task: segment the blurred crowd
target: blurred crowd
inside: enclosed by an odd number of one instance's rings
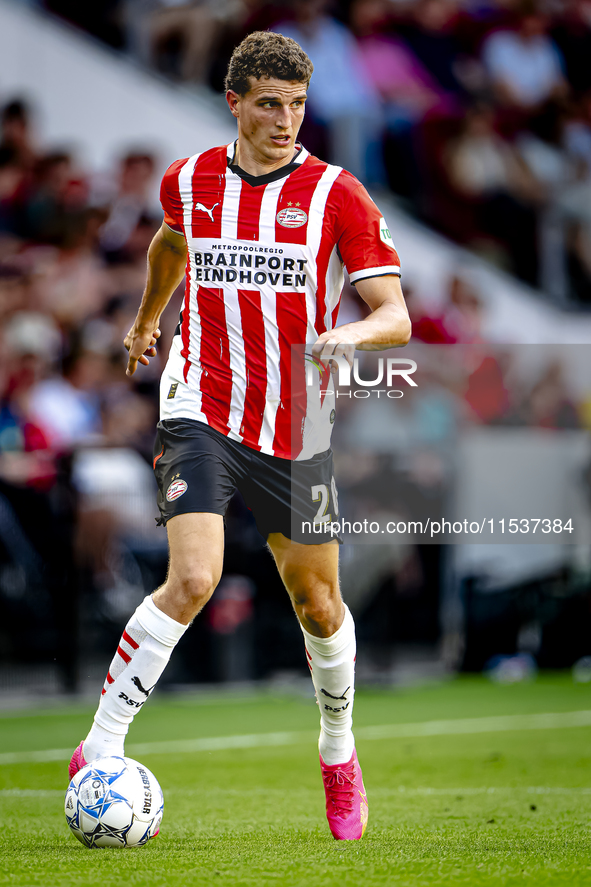
[[[43,0],[45,6],[168,76],[188,84],[207,83],[219,93],[232,48],[251,30],[272,28],[295,38],[311,56],[315,66],[302,138],[312,152],[345,166],[370,185],[389,185],[411,212],[559,300],[591,303],[591,65],[591,0],[283,0],[105,0],[101,3],[75,4],[68,0]]]
[[[112,446],[130,446],[148,456],[151,431],[154,425],[157,370],[147,369],[133,386],[126,383],[122,340],[132,321],[144,286],[147,248],[161,221],[148,196],[154,173],[154,158],[147,153],[129,152],[111,176],[95,176],[77,168],[74,158],[65,151],[45,151],[35,143],[29,108],[18,98],[2,108],[0,126],[0,310],[2,321],[0,444],[3,475],[41,487],[50,485],[55,473],[55,455],[91,441]]]
[[[108,174],[79,169],[73,154],[41,145],[36,140],[34,119],[26,101],[15,97],[0,109],[0,624],[0,659],[52,656],[62,665],[67,685],[74,686],[76,655],[63,638],[64,633],[77,637],[78,602],[86,595],[98,597],[106,621],[132,608],[166,567],[165,535],[156,536],[154,482],[151,467],[151,451],[157,414],[158,366],[147,368],[131,385],[125,377],[126,354],[121,343],[133,320],[145,283],[146,250],[162,219],[159,208],[153,206],[155,158],[144,150],[130,150]],[[101,607],[94,611],[95,627],[101,623]],[[172,308],[167,324],[174,326],[176,311]]]

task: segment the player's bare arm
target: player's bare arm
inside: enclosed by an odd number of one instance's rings
[[[138,363],[149,365],[149,358],[156,356],[156,343],[160,335],[159,320],[172,295],[184,276],[186,260],[186,242],[184,236],[176,233],[164,222],[152,241],[148,251],[148,260],[147,283],[137,315],[133,325],[124,340],[124,344],[129,353],[126,375],[130,376],[134,374]]]
[[[340,326],[321,334],[311,350],[316,357],[325,362],[333,356],[344,356],[352,363],[354,350],[383,350],[391,347],[406,345],[411,337],[411,324],[403,295],[399,277],[394,275],[387,275],[359,280],[356,287],[360,295],[370,308],[372,313],[362,320]]]

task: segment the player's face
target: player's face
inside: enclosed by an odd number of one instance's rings
[[[274,78],[257,79],[251,78],[251,89],[242,97],[230,90],[227,97],[232,112],[237,119],[239,131],[240,164],[244,167],[244,162],[248,158],[258,166],[264,167],[271,171],[290,162],[293,155],[296,138],[303,120],[307,84],[295,81],[287,81]]]

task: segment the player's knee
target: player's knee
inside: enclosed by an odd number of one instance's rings
[[[304,627],[312,633],[325,637],[329,637],[337,631],[342,621],[342,601],[338,589],[334,589],[332,594],[328,588],[323,594],[313,593],[294,595],[293,598],[297,614]]]
[[[174,583],[178,592],[186,603],[190,605],[196,613],[205,605],[212,595],[219,580],[219,576],[214,576],[210,570],[196,568],[175,577]]]

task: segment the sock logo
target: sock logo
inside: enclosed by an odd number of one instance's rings
[[[147,697],[149,697],[150,693],[154,689],[155,685],[147,690],[142,686],[140,679],[137,675],[132,678],[132,683],[136,686],[139,691]]]
[[[325,689],[321,688],[321,693],[326,696],[334,700],[342,700],[346,701],[346,695],[350,687],[349,685],[341,696],[335,696],[326,691]]]
[[[341,701],[345,703],[343,706],[337,707],[331,706],[325,703],[324,706],[324,710],[335,713],[345,712],[351,703],[347,699],[346,695],[350,688],[350,685],[341,696],[334,696],[321,687],[321,693],[332,700]]]
[[[351,703],[347,701],[343,706],[339,707],[335,707],[324,704],[324,710],[335,713],[340,713],[346,711],[350,704]]]
[[[126,703],[128,705],[137,709],[141,708],[145,701],[137,702],[129,697],[123,692],[120,692],[118,698],[123,699]]]

